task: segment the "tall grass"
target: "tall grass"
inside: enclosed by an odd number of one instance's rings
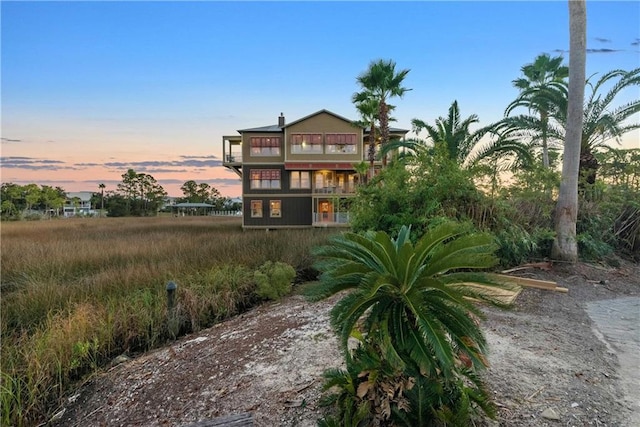
[[[180,334],[200,329],[237,313],[258,302],[253,272],[267,261],[281,261],[303,272],[311,267],[310,248],[324,243],[331,231],[315,229],[269,231],[242,231],[238,218],[96,218],[20,223],[4,223],[1,228],[1,330],[2,334],[0,392],[0,424],[21,426],[46,422],[63,397],[77,380],[103,366],[114,356],[123,352],[133,353],[148,350]],[[170,279],[178,284],[176,308],[168,314],[165,286]]]

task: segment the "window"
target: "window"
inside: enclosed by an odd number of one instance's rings
[[[250,137],[251,155],[253,156],[280,156],[280,137]]]
[[[279,218],[282,216],[281,207],[281,200],[270,200],[269,204],[270,208],[270,217],[275,218]]]
[[[341,134],[337,133],[335,134],[326,134],[325,138],[326,142],[326,153],[334,154],[353,153],[357,152],[357,134]]]
[[[322,134],[307,134],[300,133],[296,134],[291,134],[291,154],[299,154],[303,153],[308,154],[323,154],[322,139]]]
[[[251,217],[254,218],[260,218],[263,216],[263,212],[262,207],[263,209],[263,204],[261,200],[252,200],[251,203]]]
[[[310,171],[291,171],[290,174],[290,189],[307,189],[311,188],[310,179]]]
[[[280,170],[276,169],[252,169],[250,172],[250,189],[281,189],[281,175]]]

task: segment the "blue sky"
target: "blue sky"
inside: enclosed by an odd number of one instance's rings
[[[411,69],[404,84],[413,90],[395,102],[396,126],[409,129],[412,117],[431,122],[445,113],[453,100],[458,100],[463,116],[478,114],[482,125],[499,119],[517,92],[510,81],[520,76],[520,68],[541,53],[557,55],[568,50],[568,8],[567,1],[429,2],[1,2],[2,35],[2,182],[60,185],[68,191],[95,190],[102,181],[112,190],[129,167],[152,175],[173,195],[180,195],[179,186],[188,179],[209,183],[228,196],[240,196],[241,190],[237,177],[220,166],[222,135],[234,134],[237,129],[273,124],[282,111],[290,121],[324,108],[352,119],[358,118],[349,98],[358,89],[355,79],[373,59],[393,59],[399,68]],[[640,67],[640,2],[627,1],[587,2],[588,40],[587,74]],[[625,139],[625,146],[640,147],[637,133]],[[640,97],[638,90],[627,93],[628,99]]]

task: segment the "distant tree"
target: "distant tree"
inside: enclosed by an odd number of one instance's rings
[[[98,186],[101,192],[101,201],[100,199],[101,206],[100,211],[100,215],[101,217],[104,210],[104,191],[105,187],[106,187],[104,183],[100,183],[99,186]]]
[[[222,207],[224,201],[218,190],[207,183],[198,183],[193,180],[188,180],[181,187],[184,197],[181,201],[192,203],[207,203]]]
[[[18,217],[20,212],[24,209],[25,203],[22,195],[23,191],[20,185],[12,183],[3,183],[0,189],[1,210],[2,218],[5,219],[14,219]]]
[[[44,207],[45,211],[50,218],[51,216],[51,210],[55,210],[57,216],[59,215],[59,211],[64,205],[66,199],[66,195],[64,191],[59,187],[54,188],[49,186],[45,186],[43,185],[41,189],[41,198],[40,200]]]
[[[138,173],[133,169],[129,169],[126,173],[122,175],[122,182],[117,185],[117,193],[122,196],[126,204],[125,209],[126,215],[140,216],[155,215],[161,207],[163,201],[167,194],[163,187],[157,183],[154,177],[148,174]]]
[[[553,58],[546,54],[540,54],[533,63],[525,65],[521,69],[524,76],[513,81],[514,86],[520,90],[519,96],[507,108],[504,115],[508,116],[516,107],[525,107],[539,115],[540,136],[542,148],[543,167],[550,168],[548,142],[549,123],[550,115],[559,114],[559,100],[566,98],[567,88],[568,67],[562,65],[563,57],[559,56]]]

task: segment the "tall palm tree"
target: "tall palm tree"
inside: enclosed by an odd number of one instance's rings
[[[524,76],[513,81],[514,86],[521,91],[519,95],[506,109],[504,116],[508,116],[516,107],[524,107],[539,114],[543,163],[544,167],[549,168],[548,142],[547,137],[549,117],[556,113],[556,108],[559,99],[566,97],[566,80],[569,72],[568,67],[561,65],[563,60],[562,56],[551,57],[547,54],[541,54],[530,64],[525,65],[521,69]]]
[[[479,123],[479,117],[474,114],[462,120],[457,101],[454,101],[448,111],[447,117],[439,117],[433,126],[419,119],[412,119],[413,130],[418,134],[425,128],[434,146],[443,150],[448,153],[449,157],[463,167],[473,165],[496,154],[505,154],[510,153],[515,154],[524,162],[528,162],[530,158],[530,153],[526,146],[510,136],[512,128],[508,126],[489,125],[472,132],[469,128],[474,124]],[[492,139],[483,146],[479,143],[484,136],[492,136],[497,138]],[[410,142],[404,146],[415,150],[416,145]],[[391,147],[403,145],[401,141]]]
[[[396,72],[396,63],[391,60],[381,60],[370,62],[368,69],[357,77],[357,82],[363,90],[353,95],[354,102],[359,102],[371,98],[375,99],[378,103],[378,118],[380,129],[380,143],[382,147],[389,141],[389,107],[387,103],[388,99],[395,97],[403,97],[405,93],[411,89],[402,86],[403,81],[410,70],[404,69]],[[385,157],[382,164],[386,164]]]
[[[99,186],[99,187],[101,191],[101,206],[100,215],[101,217],[104,209],[104,191],[105,187],[106,187],[104,183],[100,183]]]
[[[578,252],[576,236],[576,227],[578,208],[578,179],[581,141],[583,132],[586,49],[586,0],[569,0],[570,66],[566,129],[566,138],[564,146],[562,178],[556,208],[555,228],[556,234],[552,248],[552,258],[573,262],[577,262]]]
[[[414,245],[410,239],[410,229],[403,226],[395,240],[383,232],[370,232],[365,235],[347,233],[334,237],[330,244],[314,251],[320,260],[316,266],[322,273],[319,284],[309,289],[307,295],[315,301],[351,289],[331,310],[332,325],[336,330],[349,367],[359,363],[358,356],[369,357],[373,348],[382,368],[387,364],[400,371],[449,384],[472,372],[463,372],[458,369],[461,363],[474,370],[486,367],[485,339],[475,320],[482,313],[465,296],[495,302],[488,293],[475,286],[469,286],[469,282],[484,283],[490,288],[504,286],[492,284],[481,274],[469,270],[491,267],[495,262],[493,238],[486,234],[470,234],[458,223],[444,223],[427,233]],[[362,353],[350,353],[346,343],[354,335],[361,337]],[[478,396],[483,396],[483,390],[478,390]]]

